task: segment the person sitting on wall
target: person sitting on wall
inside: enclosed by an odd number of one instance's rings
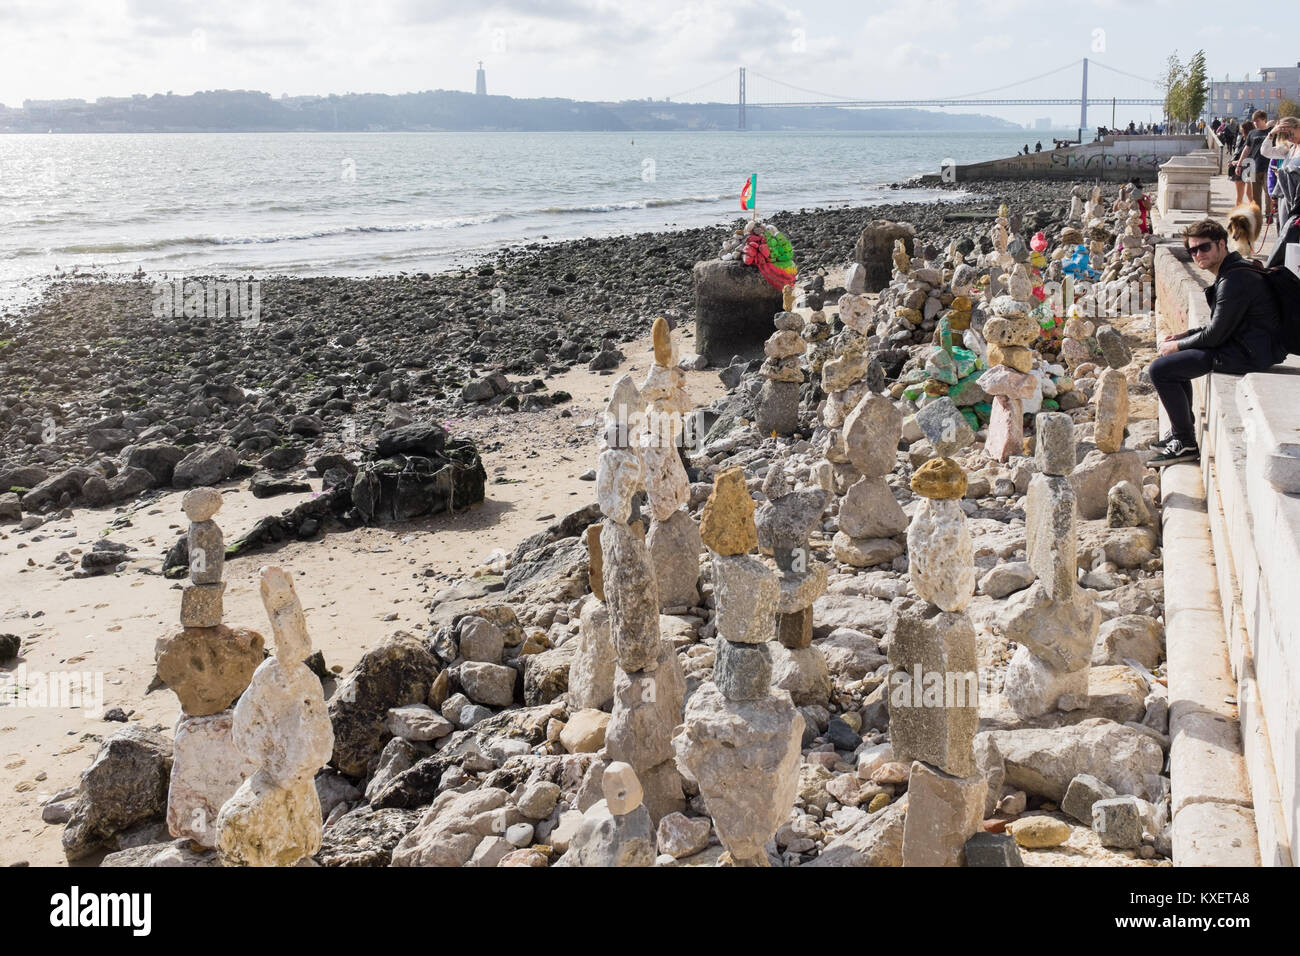
[[[1212,313],[1207,326],[1164,337],[1159,345],[1159,357],[1149,365],[1148,374],[1170,421],[1171,433],[1155,445],[1158,454],[1147,462],[1152,468],[1200,460],[1192,408],[1193,397],[1192,380],[1212,372],[1239,375],[1266,369],[1286,358],[1279,308],[1265,277],[1256,264],[1227,249],[1227,232],[1219,222],[1207,218],[1193,224],[1184,231],[1184,242],[1194,264],[1215,276],[1214,283],[1204,291]]]

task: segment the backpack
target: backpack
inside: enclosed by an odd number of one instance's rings
[[[1256,263],[1253,268],[1262,275],[1272,293],[1279,312],[1279,322],[1281,330],[1282,342],[1288,354],[1300,355],[1300,276],[1284,266],[1264,267]]]

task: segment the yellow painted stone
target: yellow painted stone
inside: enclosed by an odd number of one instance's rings
[[[912,491],[922,497],[933,499],[957,499],[962,497],[967,489],[967,477],[962,467],[950,458],[935,458],[926,462],[915,471],[910,483]]]
[[[988,352],[990,366],[1004,365],[1023,373],[1029,373],[1033,366],[1033,352],[1028,348],[1021,346],[1006,346],[988,345]]]
[[[965,331],[970,328],[972,313],[969,311],[953,311],[948,314],[949,327],[953,332],[961,331]]]
[[[740,466],[733,466],[716,475],[714,487],[702,510],[700,533],[704,544],[717,554],[725,556],[746,553],[758,548],[757,531],[754,516],[755,504],[746,487],[744,469]]]
[[[890,799],[887,793],[878,793],[870,799],[867,809],[867,813],[874,813],[889,805]]]
[[[788,312],[793,310],[795,299],[795,289],[792,284],[788,284],[782,287],[783,305],[783,310]]]
[[[1006,828],[1020,846],[1028,848],[1048,848],[1062,845],[1070,836],[1070,828],[1068,824],[1054,818],[1043,815],[1034,815],[1020,818],[1007,824]]]
[[[671,364],[672,356],[672,348],[668,323],[664,317],[660,316],[654,320],[652,331],[655,361],[657,365],[666,367]]]
[[[968,296],[955,296],[952,300],[951,307],[954,311],[963,312],[969,312],[973,309],[973,304],[971,300]]]

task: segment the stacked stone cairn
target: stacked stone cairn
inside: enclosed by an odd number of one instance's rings
[[[825,704],[822,690],[830,686],[829,670],[821,650],[813,646],[813,602],[826,592],[829,575],[829,564],[812,560],[809,544],[810,533],[818,523],[830,497],[829,492],[819,487],[794,490],[783,470],[781,460],[770,465],[762,487],[766,501],[756,509],[755,518],[759,547],[772,552],[777,566],[779,590],[777,603],[776,634],[778,645],[771,648],[776,658],[773,668],[775,687],[789,691],[796,705]]]
[[[845,456],[854,474],[861,476],[848,487],[839,507],[839,529],[832,540],[832,549],[837,559],[855,567],[868,567],[891,562],[902,554],[904,548],[896,539],[907,528],[907,520],[884,477],[894,470],[903,421],[902,413],[888,397],[869,391],[858,402],[844,420],[841,433]]]
[[[1006,670],[1004,695],[1010,707],[1021,717],[1032,718],[1057,710],[1076,710],[1087,706],[1090,660],[1101,617],[1089,593],[1078,586],[1076,495],[1069,477],[1075,465],[1074,421],[1065,413],[1040,413],[1036,420],[1037,441],[1035,455],[1039,473],[1030,480],[1025,506],[1028,563],[1037,577],[1032,586],[1011,598],[998,621],[1005,638],[1019,644]]]
[[[640,511],[648,478],[644,454],[650,448],[636,423],[641,421],[645,400],[627,375],[614,384],[604,417],[603,445],[597,468],[597,497],[604,519],[599,536],[602,588],[609,615],[611,637],[617,664],[614,676],[612,713],[606,729],[605,748],[610,759],[632,765],[644,790],[647,809],[654,820],[685,807],[680,776],[674,764],[670,734],[680,722],[685,683],[676,654],[668,642],[661,640],[658,620],[660,593]],[[658,449],[651,456],[652,468],[663,469],[648,483],[655,488],[652,506],[669,521],[677,507],[667,508],[687,488],[672,476]],[[653,368],[646,384],[654,384],[661,378]],[[696,555],[689,555],[689,566],[698,567]],[[675,445],[666,450],[676,457]]]
[[[779,577],[751,552],[758,544],[753,501],[746,488],[743,468],[736,466],[720,472],[703,512],[701,533],[711,556],[717,616],[716,660],[712,680],[701,685],[693,695],[673,740],[680,765],[697,781],[700,793],[721,840],[736,865],[769,866],[766,845],[789,814],[796,796],[804,721],[788,693],[770,689],[772,663],[768,643],[775,632],[781,590]]]
[[[975,578],[972,543],[960,501],[967,488],[966,474],[950,457],[931,458],[914,473],[910,487],[921,498],[907,530],[910,581],[921,601],[898,600],[888,630],[890,674],[890,740],[895,760],[911,764],[902,847],[903,866],[962,866],[966,841],[981,829],[988,785],[976,766],[973,743],[979,720],[979,696],[975,629],[965,610],[973,597]]]
[[[846,419],[862,399],[873,392],[883,390],[885,383],[883,368],[867,355],[867,338],[873,318],[873,310],[869,297],[864,294],[846,293],[839,301],[839,314],[845,328],[827,343],[824,359],[819,369],[822,388],[827,395],[821,414],[822,424],[827,428],[819,450],[832,466],[842,490],[855,479],[857,472],[851,463],[844,439],[843,427]]]
[[[766,358],[760,370],[763,381],[757,400],[756,425],[761,435],[790,435],[799,429],[799,412],[800,390],[804,377],[800,362],[808,346],[802,334],[805,323],[797,313],[786,310],[777,314],[774,321],[776,332],[765,342],[764,351]]]
[[[304,663],[312,651],[303,613],[289,574],[277,566],[262,569],[260,592],[274,634],[275,654],[260,664],[234,711],[232,732],[236,749],[256,768],[222,807],[217,820],[218,842],[225,862],[250,866],[294,866],[320,850],[323,829],[321,808],[314,777],[331,759],[335,738],[319,679]]]
[[[651,517],[647,541],[654,567],[661,612],[679,613],[699,604],[699,556],[703,549],[698,528],[688,509],[690,494],[689,481],[679,451],[684,429],[683,417],[692,409],[685,385],[685,374],[677,365],[667,321],[660,316],[653,324],[654,362],[640,390],[640,398],[646,405],[648,427],[639,436]],[[798,402],[798,386],[795,386],[794,403]]]
[[[1008,293],[996,296],[991,303],[993,316],[986,321],[983,331],[990,369],[977,380],[983,391],[992,397],[992,408],[985,447],[986,453],[998,462],[1005,462],[1010,456],[1023,454],[1023,401],[1036,393],[1036,377],[1031,375],[1037,355],[1031,347],[1039,337],[1039,326],[1032,313],[1033,277],[1025,263],[1017,263],[1008,279]]]
[[[264,637],[251,629],[222,625],[223,597],[224,538],[213,518],[223,504],[220,492],[209,487],[188,491],[181,504],[191,523],[189,530],[190,583],[182,592],[180,620],[183,628],[159,640],[156,651],[157,676],[178,696],[182,710],[175,729],[174,758],[168,795],[167,820],[170,833],[209,848],[217,846],[217,817],[220,809],[255,768],[236,747],[232,732],[234,716],[228,707],[244,693],[264,655]]]

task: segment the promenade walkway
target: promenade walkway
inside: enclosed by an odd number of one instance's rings
[[[1212,375],[1195,382],[1195,400],[1201,464],[1171,466],[1162,473],[1165,612],[1170,688],[1171,767],[1174,859],[1177,865],[1296,865],[1296,839],[1300,831],[1300,618],[1289,609],[1300,560],[1300,357],[1266,371],[1245,376]],[[1156,231],[1170,240],[1157,249],[1157,336],[1204,324],[1210,318],[1202,294],[1211,277],[1191,264],[1178,237],[1184,226],[1206,214],[1173,210],[1155,220]],[[1211,182],[1211,216],[1223,221],[1235,202],[1235,188],[1225,175]],[[1266,255],[1275,239],[1271,236],[1260,252]]]

